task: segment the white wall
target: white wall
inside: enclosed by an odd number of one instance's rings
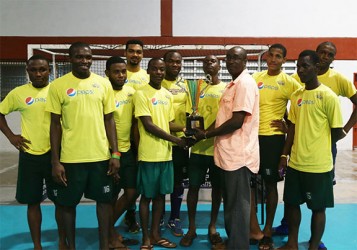
[[[357,2],[354,0],[334,1],[328,0],[301,0],[297,1],[275,0],[271,1],[263,0],[173,0],[173,32],[175,36],[216,36],[239,37],[346,37],[357,37],[357,16],[355,11],[357,7]]]
[[[357,16],[355,12],[357,5],[355,0],[332,1],[328,0],[304,0],[296,1],[276,0],[272,1],[260,0],[173,0],[173,36],[215,36],[240,37],[357,37]],[[106,37],[129,36],[160,36],[160,0],[23,0],[0,0],[0,30],[2,36],[102,36]]]
[[[146,1],[136,0],[52,0],[0,0],[0,30],[2,36],[88,36],[92,37],[145,36],[160,36],[160,0],[150,0]]]

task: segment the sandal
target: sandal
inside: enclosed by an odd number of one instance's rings
[[[186,233],[180,241],[180,245],[184,247],[188,247],[192,245],[193,241],[197,236],[197,235],[195,232],[193,235],[187,234]]]
[[[215,245],[219,243],[222,243],[223,241],[218,232],[215,233],[209,234],[208,235],[209,240],[211,244],[211,245]]]
[[[176,248],[177,245],[174,243],[169,241],[168,239],[163,238],[157,241],[158,242],[153,243],[153,245],[162,247],[167,248]]]
[[[273,250],[274,248],[274,246],[272,238],[267,236],[265,236],[259,241],[258,248],[260,250]]]
[[[152,250],[153,249],[153,245],[141,245],[140,248],[140,250]]]

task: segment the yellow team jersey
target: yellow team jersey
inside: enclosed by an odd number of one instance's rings
[[[91,73],[90,77],[83,79],[76,78],[71,72],[59,78],[51,84],[48,96],[46,111],[56,114],[61,115],[62,123],[62,135],[60,161],[66,163],[96,162],[110,159],[109,144],[107,139],[104,121],[104,115],[111,113],[115,110],[115,104],[112,86],[108,80],[98,75]]]
[[[21,136],[32,142],[28,144],[29,148],[24,150],[27,152],[34,155],[42,155],[50,150],[50,136],[49,132],[50,126],[50,113],[44,111],[45,109],[49,85],[43,88],[37,88],[33,87],[32,83],[28,83],[12,90],[0,104],[0,113],[6,115],[14,111],[19,111],[21,115]]]
[[[127,71],[127,78],[128,82],[125,84],[137,90],[143,86],[147,84],[148,84],[149,80],[149,75],[148,75],[146,70],[142,69],[141,69],[137,72],[132,72],[128,70]]]
[[[287,108],[287,104],[290,99],[292,93],[301,87],[299,83],[294,79],[285,73],[283,72],[275,76],[268,75],[268,71],[266,70],[261,72],[257,72],[252,75],[256,82],[259,90],[260,101],[259,104],[260,115],[259,126],[259,135],[267,135],[283,134],[282,132],[276,131],[270,125],[273,120],[282,120]]]
[[[179,125],[185,126],[186,124],[186,113],[190,114],[192,111],[192,106],[191,99],[188,87],[187,82],[181,78],[177,78],[176,80],[172,81],[171,81],[164,79],[162,83],[162,87],[163,87],[169,91],[173,96],[173,106],[175,114],[175,123]],[[183,137],[185,133],[181,132],[173,132],[172,134],[178,137]]]
[[[114,90],[115,105],[114,118],[116,125],[117,136],[118,142],[118,148],[120,152],[127,152],[130,148],[131,145],[130,140],[131,131],[132,123],[134,108],[133,99],[133,95],[136,91],[131,87],[124,84],[122,90]]]
[[[163,87],[159,90],[156,89],[147,84],[139,90],[135,92],[134,96],[135,116],[138,120],[138,125],[140,137],[138,152],[138,161],[155,162],[163,162],[172,160],[172,146],[169,141],[159,138],[146,131],[140,119],[141,116],[150,116],[154,124],[170,134],[169,122],[174,120],[173,98],[170,92]]]
[[[326,73],[322,75],[318,75],[318,81],[329,87],[336,95],[345,97],[350,98],[354,95],[356,94],[356,87],[344,76],[340,73],[333,69],[329,69]],[[299,77],[297,73],[295,73],[291,76],[294,78],[302,85],[304,85],[305,84],[301,82]]]
[[[342,117],[339,99],[335,93],[322,83],[319,87],[313,90],[307,90],[303,87],[294,93],[291,98],[291,106],[289,114],[289,119],[295,126],[295,135],[290,157],[289,166],[299,171],[313,173],[321,173],[330,171],[333,167],[331,148],[331,128],[338,128],[343,126],[343,122]]]
[[[198,85],[199,85],[198,112],[204,119],[204,126],[206,130],[209,127],[215,122],[218,110],[221,97],[226,87],[226,83],[221,82],[215,85],[208,85],[204,80],[199,80]],[[210,138],[208,139],[202,140],[197,143],[191,148],[191,152],[197,154],[211,156],[213,156],[214,152],[214,138]]]

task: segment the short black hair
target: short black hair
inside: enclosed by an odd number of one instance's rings
[[[320,60],[319,61],[319,57],[316,51],[310,50],[306,50],[302,51],[299,55],[299,58],[307,56],[309,56],[311,61],[312,61],[314,65],[317,65],[318,64]]]
[[[39,54],[35,55],[34,55],[29,58],[26,62],[26,65],[28,65],[30,61],[38,60],[42,60],[46,61],[48,65],[50,64],[49,60],[44,56]]]
[[[71,58],[73,56],[74,52],[75,49],[80,48],[87,48],[91,49],[90,48],[89,44],[82,42],[76,42],[72,44],[71,45],[69,49],[69,57]]]
[[[106,70],[110,70],[111,65],[114,64],[118,63],[122,63],[126,64],[125,60],[122,58],[118,56],[113,56],[109,58],[106,62]]]
[[[163,60],[166,61],[168,56],[172,54],[176,53],[180,54],[180,55],[182,58],[181,54],[176,50],[170,50],[166,52],[163,57]]]
[[[158,57],[153,57],[155,58],[152,58],[149,60],[147,68],[149,69],[152,63],[156,61],[163,61],[164,63],[164,60],[163,59]]]
[[[337,54],[337,49],[334,43],[329,41],[326,41],[321,43],[317,46],[316,50],[317,52],[320,48],[321,50],[321,47],[327,45],[332,46],[335,50],[335,54]]]
[[[143,49],[144,47],[144,45],[142,41],[137,39],[130,39],[132,40],[128,40],[126,43],[125,50],[127,50],[129,46],[129,45],[134,44],[139,44]]]
[[[271,49],[281,49],[283,53],[283,57],[286,57],[287,53],[287,50],[285,46],[279,43],[274,43],[276,44],[272,44],[269,48],[269,52]]]

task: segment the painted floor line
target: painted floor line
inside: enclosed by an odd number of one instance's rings
[[[11,166],[3,169],[1,171],[0,169],[0,174],[2,174],[14,169],[18,167],[18,164],[15,164]]]

